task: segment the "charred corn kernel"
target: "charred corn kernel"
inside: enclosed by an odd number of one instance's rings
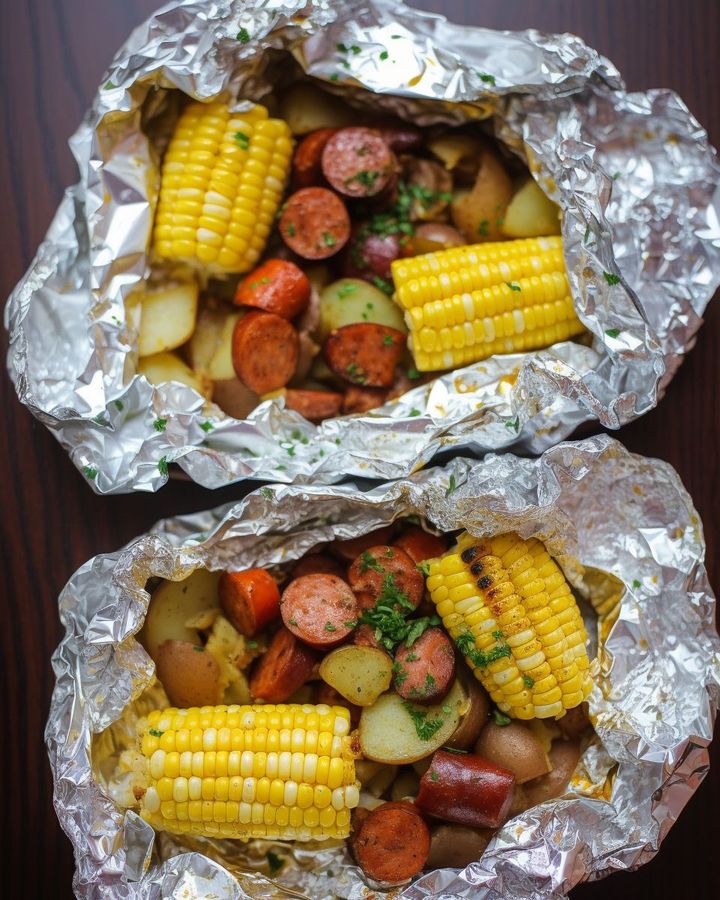
[[[350,810],[359,804],[359,786],[355,778],[354,758],[348,735],[350,728],[348,711],[341,707],[283,704],[277,705],[201,707],[184,710],[172,708],[150,714],[138,741],[146,761],[149,784],[142,801],[141,814],[157,830],[237,838],[256,837],[303,840],[348,837]],[[178,736],[182,733],[180,745],[189,749],[178,752]],[[155,742],[147,740],[152,728]],[[267,751],[269,745],[284,749]],[[246,749],[229,749],[240,745]]]
[[[268,118],[267,110],[259,104],[240,112],[234,112],[223,102],[194,102],[185,107],[179,118],[162,164],[160,189],[154,232],[154,249],[159,258],[192,263],[215,273],[240,273],[252,269],[263,251],[280,202],[289,170],[292,147],[291,132],[284,121]]]
[[[537,349],[581,333],[584,329],[576,315],[565,273],[561,237],[542,237],[458,247],[392,262],[392,272],[398,301],[406,310],[410,346],[418,369],[424,371],[453,368],[487,358],[492,355]]]
[[[428,589],[443,623],[477,677],[503,712],[519,719],[558,717],[586,699],[592,686],[586,649],[587,637],[580,612],[563,574],[540,541],[533,539],[524,541],[515,534],[502,535],[484,540],[475,539],[466,533],[461,536],[456,547],[429,563]]]

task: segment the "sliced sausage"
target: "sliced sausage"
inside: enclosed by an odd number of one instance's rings
[[[340,193],[349,197],[360,198],[374,196],[384,189],[394,176],[397,168],[395,157],[379,130],[363,127],[350,127],[341,129],[329,139],[322,153],[322,171],[328,182]]]
[[[321,164],[323,151],[330,138],[337,132],[337,128],[322,128],[310,133],[304,137],[297,147],[292,161],[292,182],[294,189],[298,189],[318,185],[322,179],[322,171]]]
[[[342,410],[344,414],[362,413],[367,412],[382,405],[386,402],[388,395],[386,390],[375,388],[367,388],[355,386],[350,386],[345,391]]]
[[[323,553],[313,553],[305,556],[296,563],[292,570],[292,578],[296,579],[305,575],[322,574],[331,574],[344,580],[345,574],[345,570],[337,560]]]
[[[455,655],[452,643],[447,635],[442,629],[433,627],[428,629],[408,647],[404,642],[396,651],[393,680],[396,692],[404,699],[419,703],[437,703],[447,694],[455,679]]]
[[[395,369],[405,348],[406,338],[401,332],[390,327],[373,323],[356,323],[343,326],[331,332],[326,341],[324,348],[324,354],[327,364],[335,373],[351,383],[373,387],[388,388],[392,386],[395,374]]]
[[[496,766],[481,757],[470,754],[457,755],[439,749],[433,756],[431,764],[421,779],[416,804],[425,813],[449,822],[476,827],[496,828],[503,824],[509,813],[513,798],[515,779],[511,772]]]
[[[358,598],[359,605],[364,609],[372,607],[389,586],[402,594],[401,606],[417,608],[423,598],[425,586],[424,577],[410,557],[402,550],[393,546],[378,545],[370,547],[359,554],[348,569],[348,582]]]
[[[298,412],[311,422],[318,422],[339,415],[342,409],[343,401],[343,394],[332,391],[293,389],[287,389],[285,396],[285,403],[286,407]]]
[[[419,129],[401,122],[379,125],[378,128],[384,140],[393,151],[400,153],[419,148],[422,143],[422,133]]]
[[[264,569],[258,567],[238,572],[224,572],[221,577],[218,589],[220,605],[226,617],[240,634],[252,637],[280,615],[280,592],[274,578]]]
[[[318,187],[308,187],[300,190],[291,195],[285,204],[279,220],[279,231],[287,246],[304,259],[316,260],[328,258],[339,252],[349,239],[351,230],[350,217],[342,200],[329,189]]]
[[[405,882],[420,872],[425,864],[430,848],[430,832],[422,817],[412,803],[400,801],[379,805],[366,816],[356,818],[350,841],[350,847],[354,857],[366,876],[376,882],[391,885]]]
[[[417,563],[443,555],[448,548],[444,538],[434,535],[417,526],[407,526],[393,543],[402,549]]]
[[[250,692],[254,699],[270,703],[283,703],[311,677],[315,665],[319,657],[313,650],[302,643],[288,630],[281,627],[274,635],[267,650],[257,661],[250,680]]]
[[[385,649],[375,635],[375,628],[368,624],[361,624],[354,631],[352,640],[355,645],[372,647],[379,649]]]
[[[306,310],[309,304],[311,293],[310,281],[301,269],[291,261],[278,259],[269,259],[243,279],[238,286],[234,300],[235,305],[254,307],[290,320]]]
[[[238,378],[249,388],[259,395],[281,388],[292,378],[297,364],[299,349],[298,333],[289,321],[274,314],[254,310],[238,320],[233,331],[232,342],[232,363]]]
[[[334,553],[344,560],[351,562],[360,554],[365,550],[375,545],[384,544],[389,543],[394,530],[392,525],[383,526],[357,538],[336,541],[331,547]]]
[[[305,643],[321,648],[331,647],[343,641],[352,631],[356,623],[358,612],[356,599],[348,584],[339,577],[329,574],[313,574],[294,579],[285,589],[281,598],[281,614],[286,627]]]

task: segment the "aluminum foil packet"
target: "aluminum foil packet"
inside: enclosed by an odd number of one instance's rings
[[[80,182],[69,189],[31,267],[10,298],[5,317],[10,336],[8,367],[21,401],[52,430],[98,493],[158,489],[168,477],[168,462],[176,462],[190,478],[210,488],[245,478],[333,483],[348,474],[384,479],[406,476],[443,449],[480,453],[507,448],[538,454],[590,419],[615,429],[654,407],[695,336],[705,307],[720,280],[719,169],[705,132],[672,91],[627,94],[613,65],[574,36],[461,27],[391,0],[371,0],[361,5],[343,0],[178,1],[165,7],[136,29],[116,56],[71,144],[80,170]],[[566,262],[578,314],[592,334],[592,346],[567,341],[536,353],[498,356],[442,376],[371,413],[329,420],[316,428],[278,400],[263,402],[244,422],[230,418],[191,389],[174,383],[155,387],[136,373],[136,337],[122,301],[149,273],[148,255],[158,178],[157,155],[147,135],[169,107],[174,89],[204,100],[218,95],[260,101],[272,90],[307,77],[356,106],[386,111],[422,125],[480,120],[527,163],[538,183],[562,206]],[[358,47],[360,52],[342,56],[338,45]]]
[[[369,490],[350,483],[339,486],[272,485],[257,490],[235,505],[165,521],[120,551],[95,557],[74,573],[58,601],[66,635],[52,659],[57,679],[46,732],[58,816],[74,847],[77,864],[74,889],[81,898],[283,898],[358,900],[383,895],[368,890],[341,845],[190,839],[158,835],[132,811],[125,813],[113,802],[112,774],[119,752],[133,745],[136,718],[163,702],[151,659],[135,639],[148,607],[147,579],[157,576],[181,581],[196,568],[284,566],[321,542],[358,536],[402,516],[421,515],[443,532],[464,528],[479,536],[511,530],[542,539],[563,568],[576,593],[588,627],[594,687],[588,702],[596,735],[581,758],[566,795],[512,818],[497,834],[480,860],[461,870],[442,869],[425,874],[393,896],[417,900],[428,897],[486,900],[561,897],[579,882],[638,867],[653,857],[668,831],[704,777],[720,690],[720,640],[714,628],[714,599],[703,563],[705,550],[701,522],[676,472],[667,463],[631,454],[615,440],[602,436],[550,448],[539,460],[492,454],[482,463],[463,458]],[[268,872],[268,848],[281,862]]]

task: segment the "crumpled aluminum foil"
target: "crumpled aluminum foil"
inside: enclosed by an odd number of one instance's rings
[[[465,528],[478,535],[514,530],[543,539],[579,594],[590,633],[594,689],[588,701],[597,737],[584,753],[566,798],[540,805],[506,823],[480,860],[461,871],[445,869],[426,874],[399,894],[403,898],[474,898],[480,900],[563,897],[574,884],[640,866],[651,858],[708,770],[708,750],[720,693],[720,640],[714,628],[714,599],[703,563],[705,549],[700,520],[676,472],[666,463],[633,455],[613,439],[603,436],[555,446],[538,459],[490,455],[483,463],[461,458],[379,487],[276,485],[260,488],[235,505],[164,521],[119,552],[97,556],[74,573],[60,597],[60,613],[67,632],[52,660],[57,678],[46,733],[59,820],[74,845],[77,867],[74,889],[81,898],[288,897],[358,900],[369,894],[342,848],[275,843],[192,840],[158,836],[132,812],[125,814],[110,800],[108,777],[118,753],[132,744],[132,725],[138,715],[161,703],[150,659],[133,636],[142,625],[149,598],[144,586],[151,576],[183,580],[195,567],[268,566],[294,561],[319,542],[357,536],[404,515],[419,514],[443,531]],[[596,620],[589,602],[619,589],[623,593],[610,618]],[[281,873],[269,882],[265,855],[269,846],[287,862]]]
[[[576,426],[593,418],[614,429],[651,409],[694,339],[705,307],[720,280],[719,170],[705,132],[672,91],[626,94],[614,66],[574,36],[460,27],[392,0],[371,0],[359,6],[349,0],[266,0],[223,2],[176,0],[138,28],[119,51],[71,145],[80,169],[80,183],[69,189],[31,267],[10,298],[5,319],[10,332],[9,369],[21,401],[52,430],[98,493],[157,489],[167,478],[167,462],[175,461],[196,482],[213,488],[244,478],[334,482],[349,474],[386,479],[405,476],[445,448],[481,453],[506,448],[536,453],[569,435]],[[422,124],[482,119],[494,113],[497,136],[528,162],[539,183],[563,206],[565,252],[578,313],[593,334],[592,347],[565,341],[539,353],[500,356],[443,376],[371,414],[331,420],[316,428],[277,401],[262,403],[245,422],[229,418],[190,389],[176,384],[154,387],[135,373],[134,334],[125,317],[123,300],[146,275],[158,166],[141,127],[163,115],[171,87],[204,99],[223,92],[260,101],[270,89],[302,76],[302,72],[357,105],[387,110]],[[336,49],[339,42],[362,48],[343,62]],[[241,27],[251,36],[247,44],[236,40]],[[164,432],[153,427],[157,418],[168,419]]]

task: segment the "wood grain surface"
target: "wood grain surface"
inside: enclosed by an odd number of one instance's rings
[[[158,494],[105,498],[94,496],[50,433],[19,406],[7,377],[1,383],[4,425],[0,430],[0,486],[3,513],[0,546],[6,627],[1,630],[3,718],[0,752],[4,758],[0,847],[6,866],[22,877],[11,896],[48,899],[72,897],[73,862],[70,844],[59,829],[52,806],[51,785],[42,734],[54,679],[49,659],[61,635],[55,598],[72,571],[96,553],[115,549],[164,516],[210,507],[240,495],[238,487],[212,493],[190,484],[172,482]],[[65,186],[76,180],[76,169],[66,142],[78,123],[117,46],[155,8],[156,0],[0,0],[0,77],[4,141],[0,157],[0,206],[3,216],[0,264],[1,294],[6,296],[28,265],[52,217]],[[416,0],[416,6],[442,13],[459,22],[498,28],[574,31],[617,64],[631,89],[671,87],[678,91],[717,144],[720,139],[720,68],[717,61],[720,21],[718,0],[584,0]],[[711,579],[718,588],[720,402],[717,385],[720,302],[711,306],[696,347],[680,370],[659,408],[618,435],[632,450],[666,459],[677,468],[705,523]],[[665,841],[660,855],[639,871],[581,887],[572,893],[575,900],[630,900],[720,897],[720,867],[714,859],[720,798],[720,751],[715,743],[712,770]]]

